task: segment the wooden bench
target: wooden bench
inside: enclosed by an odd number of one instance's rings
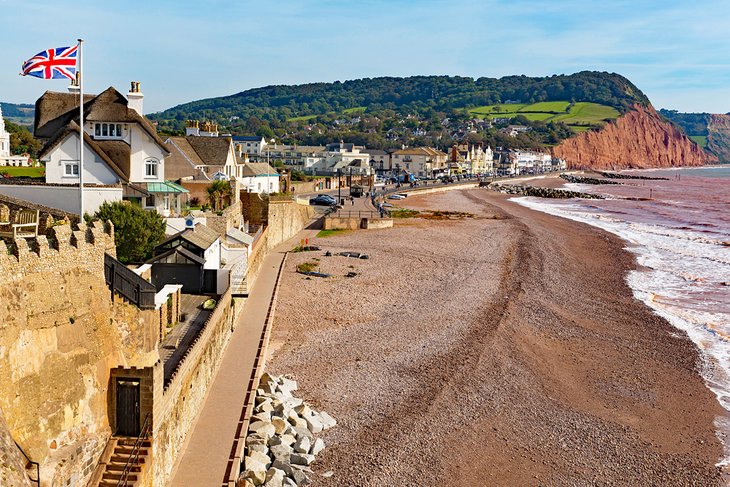
[[[15,222],[11,224],[7,223],[3,225],[0,221],[0,237],[9,237],[14,239],[19,237],[24,238],[34,238],[38,236],[39,216],[39,211],[37,210],[23,209],[16,213],[15,218]]]

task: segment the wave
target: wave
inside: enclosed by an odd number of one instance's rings
[[[730,413],[730,305],[730,288],[725,284],[730,273],[730,248],[725,240],[709,238],[693,228],[674,228],[628,221],[622,218],[639,215],[616,215],[614,211],[594,206],[590,208],[578,202],[548,202],[536,198],[520,197],[511,200],[531,209],[585,223],[603,229],[619,236],[630,244],[626,249],[635,254],[641,269],[628,272],[626,279],[635,296],[676,328],[685,332],[701,352],[701,372],[709,389],[713,391],[722,407]],[[730,465],[730,444],[723,441],[730,432],[730,416],[717,422],[718,436],[723,442],[725,453],[720,465]]]

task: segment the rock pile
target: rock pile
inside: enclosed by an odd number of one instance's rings
[[[599,172],[603,177],[613,179],[627,179],[650,180],[669,180],[669,178],[663,177],[654,177],[644,176],[632,174],[624,174],[608,172]]]
[[[602,196],[593,194],[566,190],[550,188],[527,186],[494,183],[490,184],[489,189],[508,194],[548,198],[555,198],[562,199],[573,198],[596,199],[604,199]]]
[[[317,454],[325,447],[324,440],[313,435],[336,425],[336,421],[324,411],[317,412],[312,409],[301,399],[293,396],[292,392],[298,389],[296,381],[280,376],[273,376],[264,372],[256,393],[254,412],[250,422],[246,442],[246,455],[244,461],[244,470],[238,480],[237,487],[293,487],[307,485],[311,482],[307,475],[314,472],[309,468]]]
[[[560,177],[568,182],[573,183],[581,184],[598,185],[618,185],[622,183],[610,180],[579,176],[572,175],[566,174],[561,174]]]

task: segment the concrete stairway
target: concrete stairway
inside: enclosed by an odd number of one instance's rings
[[[126,465],[132,455],[136,438],[126,437],[113,437],[116,443],[99,481],[98,486],[103,487],[114,487],[118,485]],[[149,440],[143,440],[140,447],[138,457],[136,464],[132,465],[126,483],[121,484],[127,486],[135,486],[141,478],[149,452],[151,445]]]

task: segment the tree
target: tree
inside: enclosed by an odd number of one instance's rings
[[[6,120],[5,123],[7,131],[10,135],[10,149],[13,154],[20,154],[27,153],[36,158],[38,153],[42,146],[41,142],[33,136],[29,130],[26,127],[15,124]]]
[[[108,220],[113,223],[115,231],[115,242],[117,250],[117,258],[123,263],[143,262],[152,256],[153,248],[165,238],[165,224],[160,215],[155,211],[146,211],[139,206],[128,202],[118,201],[103,203],[92,218],[104,221]]]
[[[208,199],[214,210],[221,210],[225,207],[224,200],[229,200],[233,194],[229,181],[221,180],[216,180],[206,188],[208,195]]]

